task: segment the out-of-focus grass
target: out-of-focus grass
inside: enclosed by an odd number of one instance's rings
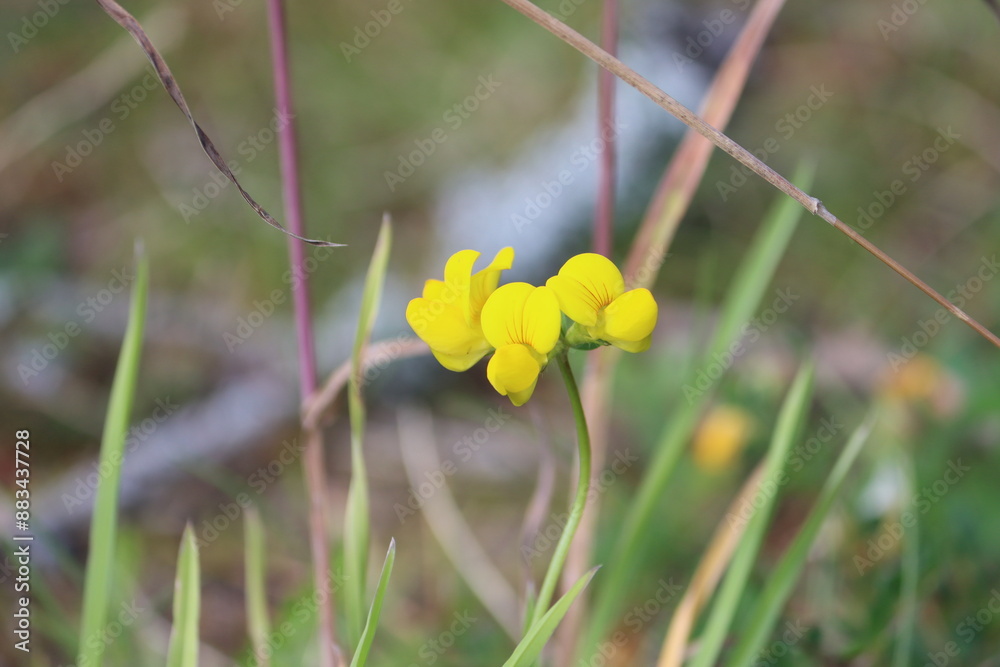
[[[731,125],[731,135],[753,150],[774,135],[782,148],[768,161],[787,174],[807,152],[819,157],[814,193],[851,223],[899,178],[907,189],[866,233],[945,292],[975,275],[981,256],[997,246],[996,23],[982,6],[927,6],[885,40],[875,24],[890,8],[860,2],[791,4],[785,9]],[[394,211],[401,253],[392,270],[405,276],[434,242],[425,233],[435,186],[478,160],[502,162],[519,152],[538,123],[561,118],[589,65],[497,3],[412,4],[350,64],[339,49],[372,8],[358,3],[302,3],[289,7],[310,233],[370,248],[383,210]],[[906,509],[919,511],[918,629],[911,658],[915,662],[957,640],[963,665],[986,660],[1000,643],[1000,624],[988,623],[966,642],[957,625],[984,607],[997,578],[1000,515],[993,511],[1000,392],[993,352],[952,321],[922,349],[944,370],[930,395],[894,399],[817,546],[770,643],[779,640],[783,622],[800,622],[809,630],[790,648],[785,664],[810,664],[833,650],[889,662],[903,573],[897,545],[861,574],[854,563]],[[197,335],[213,343],[281,280],[286,268],[283,243],[228,189],[186,225],[176,208],[209,182],[211,170],[175,109],[157,89],[123,120],[107,105],[18,163],[18,191],[0,188],[0,277],[4,282],[5,343],[42,338],[73,315],[77,294],[58,312],[35,296],[47,284],[82,284],[84,297],[99,288],[141,234],[158,273],[154,293],[209,312],[193,326]],[[787,351],[805,342],[823,342],[814,422],[830,417],[845,425],[882,397],[877,375],[894,375],[885,357],[937,309],[816,220],[805,220],[775,272],[774,286],[791,286],[802,297],[744,356],[718,387],[719,398],[755,412],[762,425],[733,467],[710,475],[683,456],[638,578],[651,591],[659,578],[689,574],[732,489],[763,452],[791,363]],[[275,144],[248,161],[238,146],[270,121],[271,89],[262,5],[242,3],[220,20],[210,2],[185,6],[189,25],[182,45],[167,55],[179,80],[226,156],[245,161],[242,177],[270,209],[279,209]],[[716,156],[655,287],[663,304],[683,306],[700,290],[708,307],[719,304],[773,192],[751,179],[724,203],[715,184],[731,176],[731,160]],[[74,379],[34,399],[22,392],[16,374],[5,389],[0,422],[28,424],[50,453],[37,461],[40,482],[95,454],[103,414],[87,400],[108,394],[117,347],[93,326],[60,356]],[[381,538],[400,531],[400,552],[374,655],[397,665],[420,660],[456,609],[480,613],[474,598],[445,570],[415,521],[399,525],[389,506],[374,506],[373,532]],[[22,51],[0,60],[0,108],[9,111],[64,78],[121,35],[91,4],[70,2]],[[680,319],[665,318],[654,350],[623,363],[618,379],[614,433],[649,460],[668,401],[681,401],[681,371],[700,347]],[[452,480],[459,498],[501,559],[516,559],[517,509],[532,479],[518,466],[531,458],[497,438]],[[306,572],[300,474],[294,469],[261,496],[273,553],[269,565],[276,624],[295,617]],[[175,495],[126,516],[120,535],[143,540],[145,558],[125,568],[151,597],[156,616],[168,617],[179,517],[192,508]],[[233,375],[212,352],[159,340],[147,352],[136,414],[164,394],[193,400]],[[440,124],[441,113],[484,71],[495,69],[505,86],[412,180],[390,193],[381,175],[413,141]],[[835,460],[841,437],[825,444],[788,482],[748,584],[750,595],[761,591]],[[908,498],[875,514],[862,500],[885,485],[873,472],[889,437],[913,456],[918,494],[932,487],[957,460],[972,468],[925,508]],[[241,531],[227,531],[201,553],[206,603],[223,612],[239,609]],[[481,618],[438,660],[439,664],[499,664],[511,647]],[[464,378],[463,390],[431,401],[462,431],[480,427],[469,415],[485,409],[488,386]],[[50,163],[107,115],[117,127],[63,183],[55,180]],[[345,251],[313,274],[317,304],[363,270],[367,254]],[[601,536],[614,535],[640,478],[631,470],[605,492]],[[235,655],[246,645],[238,612],[205,614],[206,640]],[[903,166],[951,124],[960,140],[914,182]],[[811,87],[825,85],[834,95],[790,136],[776,124],[806,101]],[[57,607],[76,609],[74,596],[56,592],[38,625],[50,644],[61,644]],[[1000,319],[995,283],[988,281],[967,308],[992,329]],[[407,488],[388,459],[372,481],[375,494],[405,502]],[[389,436],[377,425],[390,419],[377,381],[370,389],[373,448]],[[229,498],[188,480],[203,501],[195,526]],[[20,1],[0,8],[3,25],[16,25],[36,5]],[[297,665],[308,635],[304,626],[278,652]],[[586,2],[570,21],[594,35],[597,4]],[[270,460],[266,456],[234,463],[236,483]],[[666,625],[669,608],[644,625],[653,637]],[[854,354],[871,341],[880,347],[857,368]],[[714,10],[689,2],[697,27]],[[140,17],[156,5],[143,1],[129,6]],[[290,354],[292,341],[273,340],[279,354]],[[343,483],[344,459],[334,457],[334,474]],[[738,609],[734,627],[746,625],[748,610]],[[346,442],[347,431],[333,429],[331,442]],[[114,644],[114,656],[129,655],[125,643]]]

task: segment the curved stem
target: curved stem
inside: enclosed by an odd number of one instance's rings
[[[556,355],[555,359],[562,374],[573,411],[577,435],[579,465],[577,487],[568,519],[556,547],[538,595],[528,627],[534,625],[547,611],[563,568],[571,543],[582,518],[587,499],[591,470],[591,458],[590,439],[580,394],[565,350]]]

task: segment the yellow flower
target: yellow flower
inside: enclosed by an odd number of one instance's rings
[[[693,457],[696,464],[703,469],[714,473],[729,466],[742,450],[753,432],[754,421],[748,412],[738,407],[723,405],[719,405],[712,408],[700,426],[695,436],[693,446]]]
[[[648,289],[642,288],[626,291],[622,274],[610,260],[600,254],[584,253],[569,259],[555,276],[545,284],[554,291],[562,311],[582,328],[589,340],[608,343],[629,352],[640,352],[648,349],[657,319],[657,305]],[[574,339],[572,330],[568,338]]]
[[[471,250],[463,250],[453,254],[446,264],[443,281],[431,279],[426,281],[421,298],[411,300],[406,311],[406,319],[418,336],[427,343],[435,357],[446,369],[465,372],[493,348],[484,336],[480,320],[482,311],[489,296],[496,290],[502,270],[510,269],[514,256],[513,248],[507,247],[499,251],[489,266],[473,274],[473,265],[481,253]]]
[[[508,396],[514,405],[520,406],[532,396],[539,374],[547,363],[549,354],[555,347],[561,334],[561,317],[558,300],[553,292],[546,287],[535,287],[526,283],[515,282],[500,287],[489,298],[482,311],[482,329],[487,340],[496,350],[487,367],[487,377],[495,389],[502,395]]]

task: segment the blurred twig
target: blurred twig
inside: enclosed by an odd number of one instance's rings
[[[820,200],[802,191],[751,153],[646,79],[579,33],[539,8],[528,0],[502,0],[507,4],[616,75],[751,170],[772,185],[796,201],[812,214],[821,218],[873,255],[995,346],[1000,349],[1000,338],[959,308],[826,209]]]
[[[739,522],[731,526],[724,517],[719,523],[705,553],[702,557],[685,594],[673,615],[659,658],[658,667],[682,667],[689,636],[700,611],[704,604],[711,596],[730,562],[749,522]],[[736,515],[745,503],[749,503],[758,492],[758,487],[764,468],[763,461],[755,468],[723,516]]]
[[[431,494],[423,498],[423,516],[445,554],[473,592],[510,638],[517,641],[520,631],[517,618],[517,597],[510,585],[493,563],[464,518],[455,501],[446,482],[442,482]],[[415,489],[426,482],[421,476],[422,470],[439,470],[441,465],[436,452],[432,418],[428,412],[402,409],[398,413],[399,440],[402,457],[411,486]]]
[[[323,387],[306,402],[302,415],[303,428],[317,428],[325,412],[329,409],[349,380],[351,369],[351,361],[347,360],[331,373]],[[363,380],[367,379],[365,373],[383,359],[395,360],[428,354],[430,351],[426,344],[415,337],[406,341],[394,340],[379,341],[368,345],[365,349],[360,374]]]
[[[612,248],[616,187],[616,135],[614,126],[615,114],[615,92],[616,80],[613,74],[606,69],[600,68],[598,82],[599,135],[604,141],[604,149],[601,155],[600,166],[600,180],[595,218],[593,252],[609,256]],[[617,55],[618,33],[618,0],[604,0],[602,19],[601,42],[603,48],[612,55]],[[578,605],[574,609],[580,609],[583,605]]]

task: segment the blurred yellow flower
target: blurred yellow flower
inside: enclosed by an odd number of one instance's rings
[[[945,371],[936,360],[924,354],[918,354],[890,374],[886,374],[882,384],[882,393],[887,397],[913,401],[928,400],[934,395],[935,391],[945,378]]]
[[[473,265],[481,253],[471,250],[463,250],[453,254],[446,264],[443,281],[431,279],[426,281],[421,298],[411,300],[406,311],[406,319],[415,332],[430,348],[436,359],[446,368],[453,371],[466,371],[489,352],[492,347],[483,334],[480,315],[488,298],[496,290],[502,270],[510,269],[514,258],[514,249],[507,247],[499,251],[493,261],[485,268],[473,274]]]
[[[567,338],[571,344],[594,342],[608,343],[629,352],[640,352],[649,348],[658,313],[657,305],[648,289],[642,288],[626,291],[622,274],[612,261],[600,254],[584,253],[569,259],[555,276],[551,277],[546,284],[555,293],[562,311],[582,328],[582,332],[568,331]]]
[[[736,406],[718,405],[712,408],[703,421],[695,435],[693,447],[693,457],[696,464],[707,471],[715,472],[727,468],[740,453],[750,438],[754,425],[753,417],[745,410]]]
[[[507,395],[515,406],[523,405],[532,395],[539,374],[548,361],[548,356],[559,340],[561,331],[561,317],[558,300],[553,292],[546,287],[536,287],[520,281],[502,286],[493,292],[482,309],[482,330],[487,340],[496,350],[487,367],[487,378],[500,395]]]

